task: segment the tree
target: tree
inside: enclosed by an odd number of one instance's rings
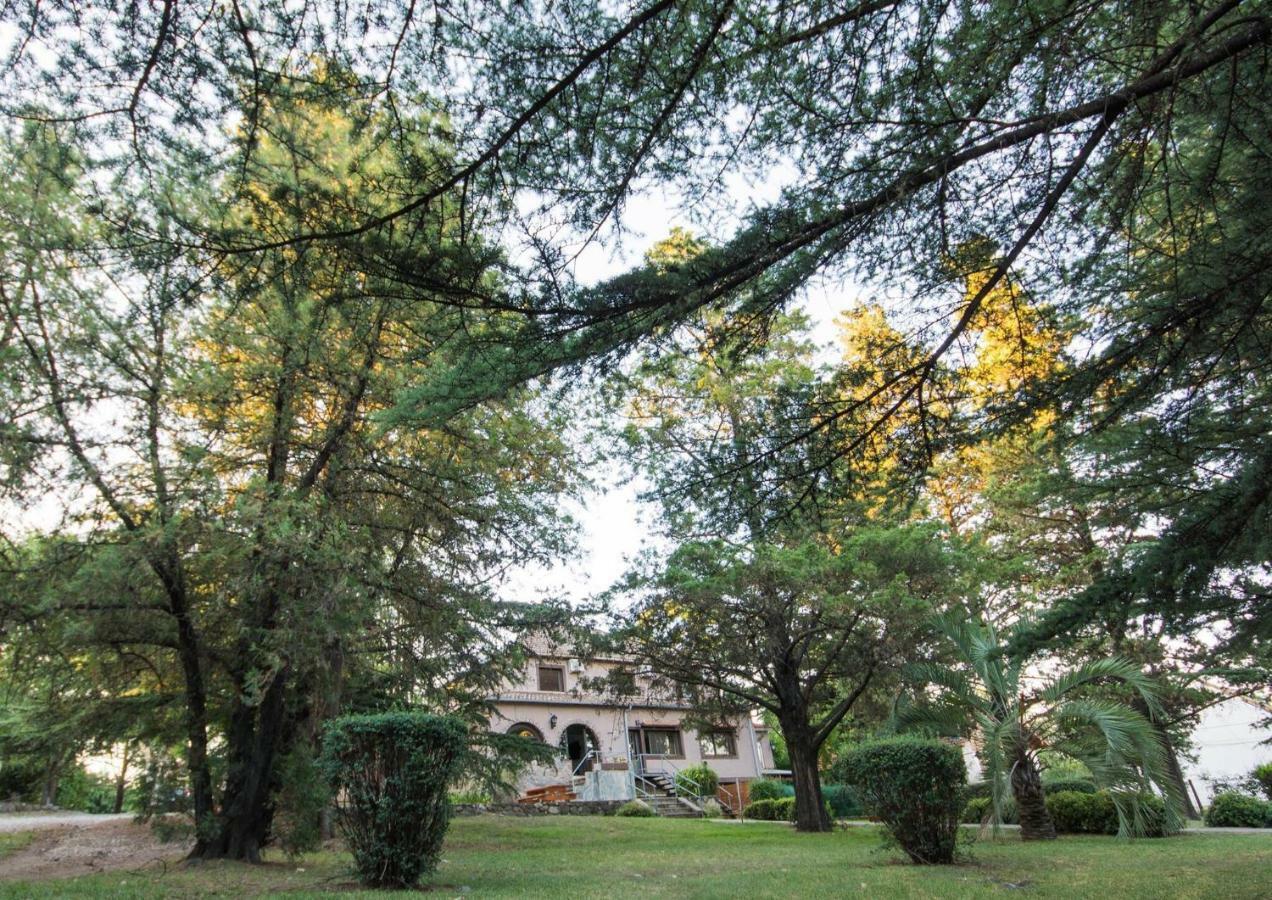
[[[868,311],[844,340],[858,365],[836,382],[819,381],[799,317],[778,318],[746,340],[711,316],[666,336],[666,352],[647,360],[621,383],[629,423],[622,443],[637,469],[649,479],[669,547],[665,556],[653,550],[620,589],[634,601],[622,617],[626,646],[663,676],[688,687],[704,718],[728,710],[767,709],[781,726],[795,782],[797,827],[804,831],[830,828],[820,796],[819,750],[873,684],[898,667],[919,640],[926,618],[956,582],[957,552],[939,528],[907,522],[904,453],[919,437],[895,423],[887,435],[853,433],[846,421],[833,433],[845,443],[813,444],[799,437],[809,428],[811,401],[821,391],[868,391],[881,372],[860,349],[863,344],[897,337]],[[676,265],[705,251],[676,234],[652,253],[651,265]]]
[[[1039,758],[1042,751],[1077,761],[1091,772],[1097,784],[1112,791],[1122,835],[1144,832],[1138,797],[1156,787],[1173,803],[1179,801],[1165,771],[1161,745],[1150,721],[1123,702],[1090,696],[1083,691],[1100,682],[1115,680],[1134,690],[1150,709],[1157,708],[1156,686],[1132,663],[1115,657],[1095,660],[1054,675],[1030,675],[1027,658],[1007,659],[995,628],[968,616],[942,617],[938,627],[958,651],[962,668],[919,663],[910,670],[919,683],[935,690],[935,696],[898,709],[898,723],[903,727],[928,727],[967,735],[977,741],[991,791],[994,822],[1000,822],[1008,789],[1015,800],[1023,840],[1055,839],[1055,828],[1046,807]]]
[[[705,718],[724,711],[767,710],[777,719],[788,752],[796,793],[796,827],[805,831],[825,831],[830,827],[821,797],[818,753],[836,728],[876,679],[909,659],[935,600],[948,587],[953,555],[937,530],[915,527],[860,529],[832,552],[815,541],[783,545],[762,544],[739,549],[722,542],[682,543],[655,576],[628,582],[642,597],[627,613],[626,646],[661,676],[685,686]]]
[[[433,431],[391,432],[377,418],[438,362],[447,337],[481,323],[457,319],[453,300],[494,277],[491,253],[456,237],[475,223],[453,206],[432,208],[368,242],[281,249],[243,264],[207,258],[177,242],[137,244],[121,223],[146,218],[159,231],[198,221],[263,240],[339,219],[363,203],[393,203],[405,183],[440,166],[450,150],[436,119],[394,117],[371,98],[346,107],[348,75],[315,61],[306,71],[307,88],[260,101],[261,130],[237,135],[257,151],[239,179],[205,179],[205,170],[165,171],[162,192],[121,178],[117,201],[102,209],[82,200],[98,173],[46,128],[35,127],[5,147],[16,177],[3,224],[5,346],[3,447],[8,498],[26,503],[46,484],[67,518],[54,528],[71,549],[56,568],[42,570],[9,553],[5,563],[38,586],[11,614],[80,623],[88,638],[155,655],[177,671],[200,856],[256,860],[269,835],[280,759],[341,706],[345,688],[373,683],[379,703],[426,701],[473,717],[516,655],[495,652],[514,635],[524,611],[492,605],[490,587],[509,566],[552,558],[568,546],[569,532],[554,512],[556,498],[575,484],[563,422],[527,395],[472,411]],[[212,776],[214,753],[224,753],[224,785]],[[387,258],[410,280],[386,275]]]

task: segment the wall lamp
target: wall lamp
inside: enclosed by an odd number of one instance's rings
[[[557,724],[558,718],[556,714],[551,714],[549,718],[549,725],[550,729],[555,729]]]

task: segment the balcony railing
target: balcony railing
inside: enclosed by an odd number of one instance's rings
[[[606,693],[579,691],[558,692],[531,690],[505,690],[493,695],[492,699],[496,701],[585,705],[618,707],[622,706],[647,707],[688,708],[690,704],[680,699],[649,691],[620,696]]]

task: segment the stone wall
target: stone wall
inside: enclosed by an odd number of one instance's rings
[[[612,815],[626,801],[620,800],[605,800],[601,801],[575,801],[530,803],[502,802],[459,804],[453,806],[454,815],[461,816],[488,814],[515,816],[568,815]]]

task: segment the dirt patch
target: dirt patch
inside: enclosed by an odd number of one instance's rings
[[[0,859],[0,880],[43,880],[122,870],[160,869],[178,864],[190,847],[184,842],[161,843],[146,825],[127,820],[117,820],[102,823],[53,829],[43,832],[28,846]]]

